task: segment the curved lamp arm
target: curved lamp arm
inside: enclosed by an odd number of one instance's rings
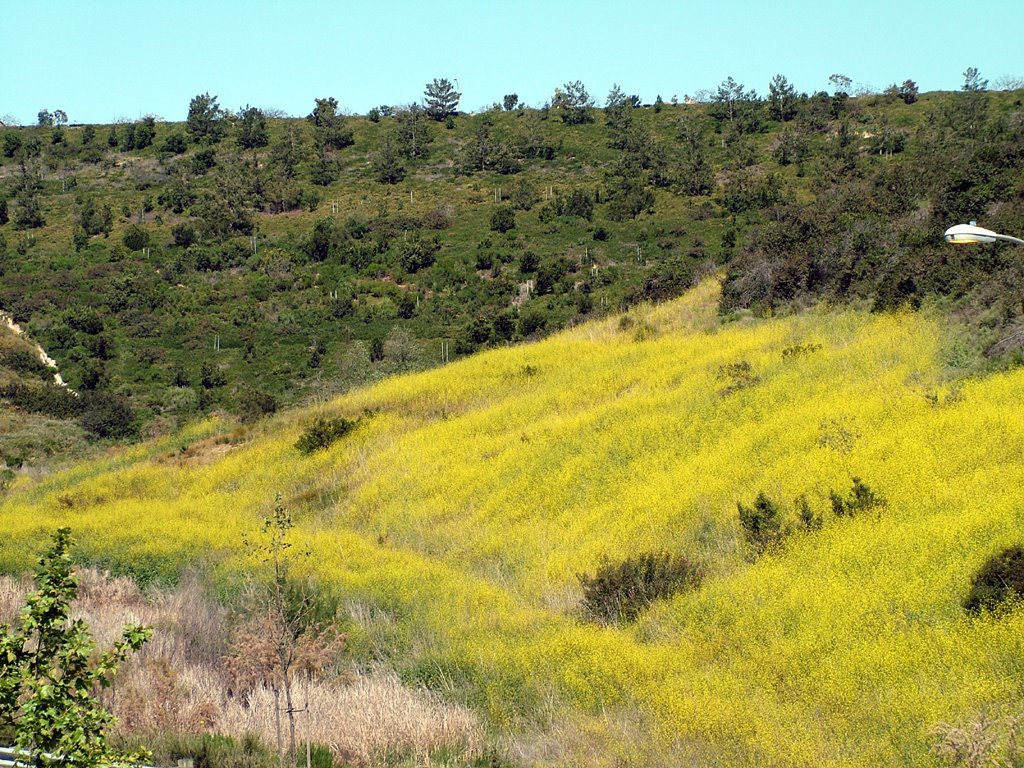
[[[945,231],[944,238],[948,243],[957,244],[990,243],[999,240],[1024,245],[1024,240],[1012,236],[1001,234],[972,224],[956,224]]]

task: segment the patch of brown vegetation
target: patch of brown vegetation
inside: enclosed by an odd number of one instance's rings
[[[250,431],[245,428],[239,428],[229,433],[216,435],[194,442],[175,451],[170,451],[157,457],[156,461],[162,463],[173,463],[179,466],[200,466],[215,462],[240,445],[244,444],[251,439]]]
[[[233,674],[230,659],[243,659],[248,651],[260,655],[258,623],[236,620],[225,608],[211,601],[196,578],[185,578],[176,590],[144,595],[131,580],[91,569],[77,571],[80,592],[73,606],[73,618],[84,618],[99,646],[107,647],[119,637],[123,625],[133,621],[154,627],[153,638],[123,666],[113,687],[102,692],[102,703],[117,717],[119,733],[144,739],[175,733],[218,733],[240,739],[254,733],[270,746],[277,742],[273,680],[255,674],[244,680]],[[469,709],[442,701],[436,694],[404,686],[392,673],[352,671],[338,656],[325,655],[331,643],[311,642],[296,676],[297,740],[329,745],[336,762],[362,766],[379,765],[392,756],[411,756],[417,764],[428,764],[430,754],[441,751],[471,759],[483,753],[482,728]],[[0,576],[0,623],[14,621],[32,585],[28,580]]]

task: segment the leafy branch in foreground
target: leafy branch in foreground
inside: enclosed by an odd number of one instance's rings
[[[0,626],[0,733],[13,735],[17,747],[30,753],[32,764],[44,767],[57,765],[78,768],[140,763],[143,755],[118,753],[107,744],[107,731],[114,719],[95,699],[96,688],[108,688],[117,669],[130,652],[138,650],[151,635],[151,629],[135,624],[125,627],[122,636],[111,649],[96,656],[94,642],[82,619],[70,619],[71,604],[78,592],[69,551],[73,540],[69,528],[58,529],[50,549],[42,556],[35,577],[37,590],[29,596],[21,613],[19,627]]]

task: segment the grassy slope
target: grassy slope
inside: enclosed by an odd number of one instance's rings
[[[240,541],[280,494],[296,515],[321,577],[382,607],[394,618],[394,661],[407,679],[442,688],[487,712],[496,724],[551,728],[564,751],[552,760],[681,764],[690,759],[740,765],[931,765],[929,729],[938,721],[967,719],[983,707],[1010,708],[1020,695],[1023,617],[968,621],[958,606],[972,572],[990,552],[1021,537],[1021,371],[968,382],[960,399],[946,397],[940,327],[924,314],[866,316],[849,309],[721,326],[714,321],[717,285],[707,282],[680,301],[632,314],[635,325],[623,331],[617,319],[580,327],[535,345],[489,352],[447,367],[358,390],[324,407],[333,414],[373,413],[345,443],[306,459],[291,447],[313,412],[285,413],[248,435],[228,437],[215,421],[36,482],[22,481],[0,507],[0,525],[14,544],[1,550],[6,568],[24,567],[44,536],[58,524],[74,525],[87,556],[145,574],[172,572],[192,561],[227,575],[242,565]],[[592,570],[600,558],[660,547],[681,551],[706,563],[710,576],[701,590],[652,608],[635,627],[602,630],[575,619],[576,573]],[[792,536],[784,550],[751,564],[743,555],[736,517],[736,500],[751,501],[760,489],[787,503],[802,492],[823,512],[831,489],[846,490],[855,474],[889,500],[882,512],[839,521],[828,515],[824,531]],[[748,360],[761,382],[724,396],[720,365]],[[782,350],[797,343],[822,345],[811,354],[783,356]]]

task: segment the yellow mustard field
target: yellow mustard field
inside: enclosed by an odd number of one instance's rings
[[[279,415],[239,439],[217,421],[16,487],[0,508],[4,567],[25,568],[56,526],[71,525],[86,557],[151,577],[195,566],[223,576],[246,566],[241,535],[254,531],[279,494],[298,522],[295,532],[322,582],[384,611],[395,622],[395,663],[407,678],[428,683],[479,708],[496,730],[546,732],[551,745],[521,752],[526,760],[566,765],[935,766],[933,726],[1019,712],[1024,678],[1024,615],[967,618],[960,606],[974,572],[996,549],[1024,540],[1024,370],[949,384],[941,328],[925,314],[870,315],[851,310],[817,310],[798,316],[722,323],[716,318],[718,285],[710,280],[676,302],[578,328],[537,344],[488,352],[430,372],[387,380],[314,409]],[[707,576],[699,589],[653,605],[633,626],[601,627],[580,619],[578,573],[592,573],[601,561],[655,549],[680,553],[702,564]],[[781,503],[795,529],[798,495],[825,518],[821,531],[791,533],[779,549],[755,559],[744,543],[736,508],[762,492]],[[355,431],[325,451],[303,456],[293,443],[319,413],[361,418]],[[848,492],[855,476],[886,500],[881,508],[853,517],[833,517],[828,494]]]

